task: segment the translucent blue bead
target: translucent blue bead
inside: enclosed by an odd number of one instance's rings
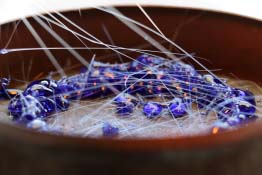
[[[226,122],[227,122],[229,126],[235,126],[240,124],[241,122],[241,120],[237,117],[232,117],[228,118]]]
[[[148,102],[144,105],[143,110],[144,113],[146,117],[147,115],[147,118],[152,119],[158,117],[161,113],[163,108],[161,104],[154,102]]]
[[[176,63],[171,65],[169,69],[169,73],[173,76],[180,80],[185,80],[185,78],[193,76],[195,76],[200,75],[197,72],[191,65],[182,63],[183,62],[176,62]]]
[[[26,89],[23,94],[26,95],[30,95],[35,97],[44,96],[46,97],[54,95],[55,92],[55,88],[57,88],[57,85],[55,81],[47,79],[41,79],[43,80],[38,80],[34,81],[28,85]]]
[[[41,80],[36,80],[30,83],[27,87],[28,88],[29,88],[36,84],[42,85],[49,88],[54,89],[57,87],[56,81],[55,81],[51,79],[39,79]]]
[[[57,109],[61,111],[65,111],[68,110],[68,109],[70,105],[70,101],[65,98],[61,95],[56,95],[55,99],[56,107]]]
[[[237,106],[239,110],[239,113],[242,113],[246,115],[253,115],[256,111],[256,107],[250,103],[246,101],[242,100],[244,101],[240,101],[236,103]]]
[[[107,122],[105,123],[104,123],[102,128],[103,136],[108,137],[114,137],[118,135],[119,133],[119,128],[112,125]]]
[[[235,89],[232,90],[232,92],[233,96],[241,98],[247,101],[253,105],[255,106],[256,105],[255,98],[253,93],[247,90],[243,90],[235,88]]]
[[[236,114],[238,115],[234,115],[229,117],[224,121],[230,126],[236,126],[246,124],[256,119],[256,116],[250,116],[242,114]]]
[[[173,117],[177,118],[182,117],[187,114],[187,110],[188,104],[182,101],[182,99],[175,98],[177,99],[173,100],[169,105],[169,110],[172,116]]]
[[[5,78],[1,78],[0,81],[0,98],[7,99],[9,96],[7,90],[8,89],[6,89],[10,82],[10,79]]]
[[[66,96],[70,99],[76,99],[77,97],[77,90],[81,88],[80,87],[76,87],[71,81],[61,80],[62,81],[58,81],[57,86],[57,88],[55,90],[55,94],[57,94],[61,95]]]
[[[81,67],[80,72],[81,73],[86,73],[88,69],[88,67]]]
[[[195,92],[196,96],[196,102],[199,108],[201,109],[206,107],[212,102],[214,102],[214,98],[215,100],[217,96],[218,97],[220,90],[220,88],[215,85],[211,85],[206,83],[204,83],[197,88],[197,92]]]
[[[12,99],[11,100],[8,106],[8,110],[10,113],[14,118],[15,119],[23,121],[27,120],[31,120],[35,118],[38,118],[45,117],[47,114],[44,108],[39,101],[35,97],[28,95],[29,96],[18,95]]]
[[[114,100],[114,102],[116,105],[116,113],[120,115],[130,115],[133,111],[133,110],[137,103],[135,100],[128,97],[124,95],[122,95],[118,97]]]
[[[226,104],[218,106],[220,107],[215,109],[217,109],[218,118],[222,121],[229,122],[227,123],[231,126],[239,124],[248,122],[250,120],[255,119],[255,117],[256,107],[247,101],[243,100],[239,100],[235,101],[232,101]],[[225,99],[225,101],[228,101],[230,99]]]
[[[34,113],[25,113],[21,116],[20,121],[21,122],[25,122],[26,123],[33,120],[37,118]]]
[[[133,72],[138,71],[140,71],[146,68],[147,68],[157,65],[162,64],[164,61],[164,59],[159,57],[155,57],[147,55],[142,55],[139,57],[130,64],[129,71]]]
[[[230,117],[236,115],[236,110],[234,104],[231,103],[229,104],[219,108],[218,110],[217,108],[217,113],[218,119],[222,120],[220,121],[225,121]]]
[[[45,110],[46,114],[46,116],[51,114],[55,112],[56,110],[56,103],[53,99],[42,96],[41,96],[37,98],[39,99],[38,100],[41,104]]]

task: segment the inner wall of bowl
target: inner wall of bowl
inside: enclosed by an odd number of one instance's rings
[[[230,75],[231,72],[235,77],[241,79],[248,79],[260,84],[262,73],[261,68],[262,46],[262,26],[261,22],[253,20],[222,14],[197,10],[191,10],[168,8],[153,8],[147,7],[146,11],[166,36],[174,41],[188,52],[204,58],[198,60],[210,69],[222,69],[222,74]],[[92,9],[90,10],[82,10],[80,16],[79,11],[66,12],[63,14],[87,31],[106,43],[110,43],[108,37],[103,29],[105,27],[116,45],[129,48],[137,48],[141,46],[145,49],[157,50],[148,43],[148,42],[111,15],[97,10]],[[1,77],[13,77],[18,80],[31,81],[32,79],[46,75],[51,71],[55,71],[55,69],[47,58],[43,51],[21,51],[0,55],[0,73]],[[1,26],[1,38],[0,47],[5,48],[9,40],[8,48],[22,48],[39,47],[31,33],[21,20],[19,23],[17,22],[5,24]],[[113,51],[107,50],[86,50],[77,51],[88,61],[95,54],[97,60],[109,62],[120,62],[117,56]],[[78,71],[81,65],[69,52],[63,50],[52,50],[52,52],[64,69],[70,69],[75,66]],[[28,20],[48,47],[63,47],[33,19]],[[127,16],[153,28],[152,24],[141,13],[137,7],[122,7],[118,9]],[[72,47],[83,47],[83,44],[71,33],[51,24],[52,29],[68,42]],[[156,36],[148,31],[145,31],[168,49],[174,52],[180,52],[161,38]],[[141,54],[132,52],[125,52],[126,54],[134,57]],[[88,47],[98,47],[100,46],[84,41]],[[68,23],[55,15],[66,24]],[[165,56],[162,53],[156,55]],[[74,27],[71,28],[81,32]]]

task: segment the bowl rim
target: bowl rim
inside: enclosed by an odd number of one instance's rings
[[[20,13],[12,13],[7,15],[3,15],[0,19],[0,25],[14,21],[23,18],[29,17],[33,15],[46,13],[47,12],[58,11],[63,12],[82,9],[91,9],[97,6],[105,6],[128,7],[133,6],[138,4],[142,6],[149,7],[177,8],[201,10],[221,13],[233,15],[253,19],[262,22],[262,12],[259,8],[259,5],[252,4],[245,4],[245,2],[239,2],[237,7],[233,6],[230,2],[225,0],[221,1],[214,1],[210,2],[209,0],[196,1],[192,0],[185,1],[175,0],[169,0],[165,1],[153,0],[148,1],[146,0],[133,0],[125,1],[113,0],[109,1],[105,0],[99,0],[92,2],[83,0],[67,1],[53,1],[51,0],[37,1],[38,4],[34,4],[34,1],[26,0],[27,4],[23,2],[24,5],[18,7],[25,9]],[[12,7],[12,1],[7,2],[0,9],[4,13],[10,11]]]
[[[7,141],[17,142],[20,144],[32,144],[37,146],[39,145],[47,147],[72,147],[80,149],[87,149],[125,151],[151,152],[165,150],[188,150],[211,149],[217,148],[230,145],[235,145],[239,143],[247,142],[262,137],[262,122],[256,122],[258,123],[253,123],[245,127],[241,127],[237,129],[224,132],[220,132],[216,134],[210,134],[190,136],[185,136],[170,138],[130,138],[126,139],[108,138],[103,137],[99,138],[91,138],[75,136],[65,135],[56,135],[51,133],[45,132],[37,132],[30,129],[13,125],[8,124],[0,123],[0,133],[1,137],[7,139]]]

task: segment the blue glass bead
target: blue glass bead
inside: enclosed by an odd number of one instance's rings
[[[106,82],[102,82],[100,78],[101,77],[99,77],[95,78],[89,79],[84,91],[82,92],[82,96],[83,98],[87,98],[92,97],[92,98],[99,97],[103,95],[107,95],[110,92],[108,88],[107,87],[107,86],[102,85],[107,83]]]
[[[182,101],[182,99],[176,98],[169,104],[169,110],[172,116],[173,117],[177,118],[182,117],[187,114],[187,110],[188,104]]]
[[[255,106],[254,106],[247,101],[243,100],[231,101],[228,100],[230,99],[225,99],[225,101],[229,101],[230,102],[222,105],[219,104],[219,107],[216,108],[218,114],[218,118],[223,121],[228,122],[229,125],[231,126],[239,124],[248,122],[249,119],[255,119],[255,117],[253,117],[256,111],[256,110]]]
[[[10,82],[10,79],[5,78],[1,78],[0,81],[0,98],[6,99],[10,96],[9,95],[7,91],[7,89],[6,89]]]
[[[17,97],[13,98],[10,102],[8,106],[8,110],[11,115],[16,119],[20,117],[22,114],[22,110],[23,106],[21,101],[19,97],[18,99],[18,95]]]
[[[49,88],[54,89],[57,87],[57,84],[55,80],[49,79],[43,79],[39,80],[36,80],[30,83],[27,87],[28,88],[32,87],[34,85],[39,84],[37,85],[42,85]]]
[[[229,126],[235,126],[241,124],[241,122],[239,118],[234,116],[233,117],[229,117],[226,121],[227,122]]]
[[[239,113],[239,114],[236,115],[228,118],[226,122],[231,126],[235,126],[240,125],[247,124],[257,119],[257,116],[255,115],[247,115]]]
[[[221,88],[215,85],[213,85],[206,83],[204,83],[197,88],[197,92],[195,92],[196,96],[196,102],[199,108],[201,109],[207,107],[207,106],[210,107],[209,105],[211,102],[214,103],[214,100],[218,98],[221,91]]]
[[[124,63],[120,64],[117,64],[112,67],[112,70],[120,72],[127,72],[130,65],[129,63]]]
[[[20,119],[20,122],[25,122],[26,123],[35,119],[36,118],[38,117],[34,115],[36,114],[32,113],[23,113]]]
[[[230,103],[231,104],[228,104],[222,107],[222,106],[217,109],[217,115],[219,120],[223,121],[227,121],[228,118],[236,114],[236,110],[234,104]]]
[[[56,95],[55,100],[56,105],[57,109],[61,111],[65,111],[68,110],[68,109],[70,105],[70,101],[65,98],[61,95]]]
[[[242,113],[246,115],[253,115],[256,111],[256,107],[249,103],[249,102],[242,100],[240,101],[239,101],[236,103],[239,110],[239,111],[237,112]]]
[[[191,98],[193,97],[188,96],[186,96],[182,98],[182,104],[183,102],[186,106],[186,109],[192,109],[192,105],[195,101],[195,100]]]
[[[165,86],[160,84],[155,84],[157,85],[154,84],[152,88],[151,87],[149,92],[152,92],[149,94],[158,95],[159,95],[163,93],[165,91],[162,89],[165,89]]]
[[[254,114],[252,115],[245,116],[247,117],[246,121],[249,122],[250,122],[254,121],[258,119],[258,116]]]
[[[114,137],[118,135],[119,133],[119,128],[114,126],[107,122],[105,123],[104,123],[102,128],[103,136],[108,137]]]
[[[142,80],[143,81],[138,82],[135,86],[133,91],[129,91],[130,93],[135,94],[139,94],[148,98],[153,97],[155,97],[151,95],[154,95],[153,86],[148,84],[148,82],[146,82]]]
[[[143,70],[143,69],[151,67],[157,65],[162,64],[164,61],[164,59],[160,57],[155,57],[147,55],[142,55],[139,57],[130,64],[129,71],[134,72]]]
[[[179,72],[179,70],[180,72],[182,68],[184,63],[180,62],[175,62],[175,63],[170,65],[169,69],[175,71]]]
[[[45,117],[47,114],[44,108],[38,100],[34,97],[29,95],[25,96],[21,95],[18,95],[12,99],[11,100],[8,106],[8,110],[15,120],[25,121],[32,120],[35,118],[38,118]]]
[[[57,88],[55,90],[55,94],[63,95],[64,96],[69,99],[77,99],[79,97],[79,93],[78,92],[83,89],[85,88],[83,86],[81,89],[81,85],[80,87],[79,82],[81,82],[81,78],[78,79],[77,76],[72,76],[72,77],[60,79],[57,83]],[[84,83],[81,84],[85,84],[85,81]]]
[[[48,79],[41,79],[43,80],[38,80],[34,81],[28,85],[26,89],[23,94],[26,95],[30,95],[35,97],[44,96],[46,97],[54,95],[55,91],[55,88],[57,88],[57,85],[55,81]]]
[[[129,100],[125,97],[125,93],[124,95],[121,95],[114,99],[115,104],[119,104],[124,103]]]
[[[58,83],[58,87],[56,89],[55,94],[62,94],[66,96],[72,96],[73,93],[75,93],[75,89],[71,84],[63,83]]]
[[[56,103],[53,99],[42,96],[41,96],[37,98],[39,99],[38,100],[41,104],[45,110],[45,111],[47,114],[47,115],[51,114],[56,111]]]
[[[88,67],[83,67],[80,69],[80,73],[86,73],[88,69]]]
[[[133,76],[140,79],[138,80],[134,78],[134,81],[136,81],[135,85],[134,83],[134,88],[129,90],[128,93],[136,94],[137,93],[147,97],[147,98],[154,97],[159,94],[160,94],[165,91],[165,85],[166,81],[159,71],[153,72],[155,71],[148,71],[144,72],[141,72],[145,74],[140,74],[138,75],[142,77],[139,77],[136,75]]]
[[[199,84],[198,79],[193,77],[187,77],[189,78],[185,78],[185,79],[182,83],[180,80],[179,85],[179,86],[183,92],[188,94],[190,95],[194,95],[195,97],[196,93],[194,90],[195,87],[197,90],[198,85],[196,84]]]
[[[158,117],[161,113],[163,108],[161,104],[154,102],[148,102],[144,105],[143,110],[144,113],[146,117],[147,115],[147,118],[152,119]]]
[[[177,79],[184,80],[184,78],[192,76],[196,76],[199,75],[197,72],[191,65],[180,62],[176,62],[176,63],[171,65],[169,69],[169,73],[177,78]]]
[[[116,76],[112,69],[108,67],[96,67],[98,68],[93,68],[90,72],[87,78],[85,77],[83,82],[81,83],[85,85],[81,87],[81,98],[88,98],[92,97],[92,98],[101,96],[105,96],[111,93],[114,88],[120,89],[118,88],[120,87],[110,86],[111,82],[112,83],[120,79],[115,79],[115,75]],[[118,78],[122,79],[119,77],[118,77]],[[80,81],[78,80],[77,80],[78,82]]]
[[[0,81],[1,86],[3,87],[7,87],[9,85],[10,81],[10,79],[5,78],[1,78]]]
[[[247,101],[253,105],[255,106],[256,105],[255,98],[253,93],[247,90],[243,90],[235,88],[232,90],[232,94],[234,97],[238,97],[243,99]]]
[[[79,74],[81,75],[73,76],[59,80],[57,83],[57,87],[55,93],[55,94],[59,94],[65,97],[70,100],[72,99],[76,99],[85,98],[90,96],[90,88],[88,88],[88,84],[87,80],[88,78],[83,74]]]
[[[103,73],[101,77],[108,82],[114,82],[115,80],[116,75],[115,71],[111,68],[106,68],[101,72]]]
[[[177,81],[175,77],[170,75],[164,75],[166,74],[170,74],[168,72],[164,72],[164,74],[161,78],[158,79],[158,84],[162,87],[160,93],[166,94],[170,94],[170,96],[177,95],[181,94],[180,93],[177,89]]]
[[[252,120],[248,120],[250,119],[246,116],[242,114],[237,114],[239,115],[232,116],[228,118],[227,118],[226,122],[227,122],[229,126],[236,126],[246,124],[250,122]]]
[[[127,96],[129,95],[122,95],[118,97],[114,100],[114,102],[116,105],[116,113],[123,116],[126,115],[128,115],[132,113],[134,108],[137,104],[137,101],[135,99],[131,99],[131,98]]]

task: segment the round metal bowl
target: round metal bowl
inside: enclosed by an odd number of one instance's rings
[[[63,136],[34,132],[18,127],[0,123],[0,150],[1,158],[0,165],[2,174],[85,174],[93,173],[98,174],[172,174],[178,173],[182,174],[230,174],[234,173],[243,174],[260,174],[260,166],[262,159],[262,124],[258,122],[234,131],[224,132],[213,135],[158,139],[131,139],[127,140],[86,138]],[[251,80],[261,85],[262,79],[262,73],[261,69],[262,63],[262,22],[256,20],[222,13],[200,10],[176,8],[149,7],[145,9],[166,36],[173,39],[190,53],[195,53],[200,56],[208,59],[210,63],[204,63],[209,69],[222,68],[224,74],[234,73],[238,78]],[[98,10],[89,9],[83,10],[80,17],[78,11],[68,11],[63,14],[100,39],[106,41],[107,39],[101,28],[101,24],[108,26],[111,35],[117,45],[128,47],[133,47],[144,44],[145,40],[126,27],[114,17]],[[2,77],[9,76],[19,79],[24,79],[21,68],[33,59],[33,65],[27,80],[31,80],[40,73],[46,75],[49,71],[54,69],[42,51],[23,51],[0,55],[0,72]],[[12,48],[25,47],[40,47],[22,22],[17,28],[8,47]],[[143,16],[137,7],[121,7],[120,10],[126,15],[147,25],[151,25],[149,21]],[[1,25],[1,48],[3,48],[12,34],[14,27],[13,22]],[[58,58],[59,63],[65,67],[68,65],[68,59],[72,65],[79,63],[66,51],[53,51],[54,55]],[[57,41],[46,34],[43,28],[32,19],[28,19],[40,36],[44,37],[48,46],[57,46]],[[52,29],[75,46],[82,45],[76,38],[58,27],[52,25]],[[102,60],[114,62],[116,55],[108,51],[96,51],[97,57]],[[79,51],[87,59],[92,57],[92,52]],[[168,44],[155,38],[168,48]]]

